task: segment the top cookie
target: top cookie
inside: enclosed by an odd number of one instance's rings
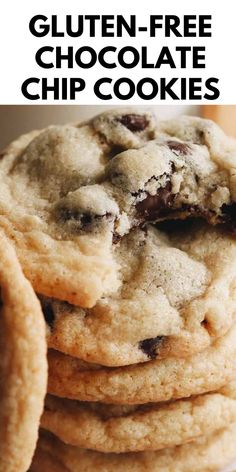
[[[21,138],[10,146],[3,154],[0,164],[1,191],[0,196],[0,223],[10,239],[14,240],[24,270],[38,292],[85,307],[92,307],[102,295],[114,292],[120,286],[119,267],[113,256],[114,244],[134,227],[171,218],[184,218],[189,215],[204,217],[213,224],[224,223],[233,230],[236,193],[235,184],[236,144],[226,137],[217,126],[207,120],[186,117],[158,124],[150,113],[118,109],[118,111],[105,113],[84,124],[51,127],[41,132]]]
[[[0,323],[0,460],[0,472],[25,472],[30,465],[37,441],[39,422],[43,407],[44,397],[46,392],[47,380],[45,325],[39,303],[29,283],[23,275],[13,249],[2,234],[0,234],[0,288],[1,292]]]

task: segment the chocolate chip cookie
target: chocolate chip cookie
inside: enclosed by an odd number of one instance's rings
[[[225,466],[229,464],[235,457],[236,423],[234,423],[227,428],[223,429],[205,438],[201,438],[187,444],[154,452],[149,451],[145,452],[121,454],[105,454],[93,451],[89,451],[64,444],[53,436],[45,434],[41,437],[36,455],[31,468],[31,472],[42,472],[42,464],[44,472],[86,472],[94,470],[101,472],[134,472],[214,472],[219,471]]]
[[[110,121],[111,136],[107,139],[103,131],[103,118],[97,118],[86,124],[49,127],[45,130],[22,137],[7,148],[3,153],[0,165],[1,190],[0,199],[0,225],[15,245],[25,273],[39,293],[64,299],[81,306],[90,307],[105,293],[113,292],[119,285],[118,268],[113,257],[113,231],[114,221],[119,212],[118,205],[112,197],[109,198],[100,183],[103,179],[107,163],[122,149],[139,146],[155,136],[156,123],[152,115],[147,112],[132,116],[131,123],[123,123],[125,114],[109,115],[105,121]],[[97,213],[93,219],[91,213],[95,204]],[[93,231],[94,224],[99,227],[99,232]]]
[[[15,245],[25,273],[29,277],[38,293],[87,308],[92,308],[101,297],[109,295],[121,286],[120,269],[115,257],[116,243],[135,227],[143,228],[147,224],[169,219],[201,216],[213,224],[224,223],[230,231],[234,231],[236,190],[235,185],[236,149],[235,143],[224,135],[212,122],[198,118],[188,118],[158,124],[149,112],[120,110],[105,113],[84,124],[50,127],[43,131],[18,140],[4,151],[0,164],[0,225]]]
[[[31,287],[29,282],[25,279],[13,249],[1,232],[0,235],[0,472],[25,472],[30,465],[36,444],[40,418],[43,408],[43,404],[47,381],[46,342],[45,324],[38,300]]]
[[[169,356],[183,357],[205,349],[216,337],[223,336],[235,320],[236,308],[236,263],[236,240],[219,229],[213,229],[207,225],[189,223],[187,232],[176,228],[173,232],[161,231],[149,226],[143,231],[134,228],[129,235],[124,236],[117,246],[115,256],[120,269],[121,287],[113,296],[103,296],[92,309],[85,309],[47,297],[41,297],[42,306],[48,326],[48,343],[50,347],[84,360],[110,366],[121,366]]]
[[[70,445],[94,450],[106,453],[119,453],[136,451],[157,450],[183,444],[199,437],[208,435],[236,421],[236,383],[231,383],[220,391],[203,395],[195,396],[189,399],[182,400],[166,403],[139,405],[106,405],[98,403],[81,402],[56,398],[52,396],[47,397],[43,416],[41,422],[41,426],[55,435],[65,443]]]
[[[191,357],[179,359],[171,358],[160,360],[154,360],[147,363],[140,364],[118,368],[110,368],[88,363],[53,350],[49,350],[49,382],[48,389],[49,393],[64,398],[87,401],[100,401],[104,403],[123,404],[137,404],[166,401],[197,395],[207,392],[217,390],[236,377],[236,326],[233,326],[223,338],[219,338],[212,346],[202,352]]]

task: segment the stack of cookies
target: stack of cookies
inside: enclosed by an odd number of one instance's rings
[[[47,325],[49,373],[48,393],[41,422],[42,432],[31,471],[79,472],[98,471],[202,472],[219,470],[236,457],[236,252],[236,145],[213,122],[189,116],[158,123],[151,112],[119,109],[95,117],[89,122],[76,125],[56,126],[21,137],[4,151],[0,164],[1,191],[0,208],[0,226],[14,244],[25,274],[30,279],[40,300]]]

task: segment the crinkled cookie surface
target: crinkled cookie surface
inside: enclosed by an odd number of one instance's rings
[[[51,435],[43,434],[39,443],[37,452],[30,470],[32,472],[41,472],[42,468],[47,472],[88,472],[92,470],[111,472],[115,471],[120,472],[161,472],[214,472],[219,470],[231,462],[235,457],[236,424],[234,423],[227,428],[223,428],[211,435],[174,448],[168,448],[158,451],[121,454],[105,454],[78,448],[66,445]]]
[[[85,308],[92,308],[101,297],[115,292],[121,285],[119,264],[114,256],[117,242],[134,227],[140,227],[166,219],[200,215],[213,224],[224,222],[231,231],[234,227],[235,209],[235,177],[236,159],[235,144],[229,139],[211,122],[197,118],[184,117],[177,120],[160,123],[148,112],[118,110],[94,117],[89,123],[51,127],[41,132],[34,132],[17,140],[2,153],[0,165],[0,225],[15,245],[24,270],[38,292],[57,299],[62,299]]]
[[[50,347],[75,357],[108,366],[118,366],[147,361],[151,359],[169,357],[184,357],[204,350],[218,337],[223,336],[235,321],[236,246],[234,238],[217,229],[202,225],[188,225],[188,232],[179,229],[172,232],[160,231],[150,226],[144,231],[135,228],[117,244],[115,256],[120,269],[121,285],[115,294],[102,297],[92,309],[85,309],[47,297],[40,297],[48,328],[48,343]]]
[[[158,450],[168,447],[180,445],[203,436],[207,436],[222,428],[226,427],[236,421],[236,383],[233,382],[219,391],[167,403],[152,403],[144,405],[107,405],[100,403],[78,402],[54,397],[49,395],[46,400],[45,408],[41,423],[41,427],[53,433],[65,443],[77,447],[94,450],[106,453],[120,453],[136,451]]]

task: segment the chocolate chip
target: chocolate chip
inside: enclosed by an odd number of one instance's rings
[[[121,146],[116,145],[118,146],[113,146],[109,153],[109,159],[113,159],[117,154],[119,154],[125,150],[125,148]]]
[[[232,218],[232,219],[236,220],[236,203],[232,203],[230,204],[223,204],[221,208],[222,213],[228,217]]]
[[[122,238],[119,234],[115,232],[114,234],[113,232],[113,237],[112,241],[114,245],[118,244]]]
[[[162,231],[172,234],[178,232],[182,232],[191,231],[193,226],[196,219],[192,217],[191,216],[185,219],[178,219],[180,218],[175,219],[175,211],[173,214],[173,219],[169,219],[158,222],[158,228]]]
[[[88,214],[80,214],[82,213],[78,211],[73,209],[64,208],[60,208],[59,213],[58,211],[59,219],[65,222],[72,220],[78,221],[84,226],[91,225],[93,219],[92,215]]]
[[[146,339],[142,341],[139,342],[139,347],[149,358],[153,360],[154,359],[157,357],[157,351],[158,347],[162,344],[164,337],[165,336],[156,336],[158,337]]]
[[[165,187],[159,189],[156,195],[148,195],[145,199],[141,201],[136,204],[136,208],[139,215],[143,218],[148,221],[153,221],[157,220],[160,216],[165,216],[172,204],[175,196],[171,191],[171,184],[172,183],[168,182]]]
[[[93,220],[92,216],[89,214],[82,214],[84,215],[80,215],[80,219],[82,226],[84,226],[91,225]]]
[[[128,115],[123,115],[119,120],[124,126],[130,130],[130,131],[135,132],[143,131],[148,125],[148,120],[144,115],[134,114],[126,114]]]
[[[42,301],[41,299],[42,312],[43,310],[44,317],[46,322],[51,329],[53,328],[55,319],[55,315],[53,310],[52,305],[50,302],[44,300]]]
[[[195,129],[195,135],[194,144],[206,144],[205,134],[203,130],[199,129]]]
[[[221,219],[222,223],[224,223],[229,231],[234,234],[236,233],[236,203],[232,203],[230,204],[226,204],[222,205],[221,209],[222,215]]]
[[[78,222],[80,227],[83,228],[90,228],[93,223],[95,224],[105,219],[108,221],[111,221],[113,217],[111,213],[107,213],[103,215],[96,215],[89,213],[82,213],[76,209],[72,209],[62,207],[58,209],[58,217],[62,222],[73,221]]]
[[[81,221],[83,218],[85,224],[91,223],[92,219],[91,215],[87,214],[82,214],[77,210],[65,207],[62,207],[58,209],[58,214],[59,218],[65,222],[68,221],[72,220]]]
[[[174,154],[178,156],[180,155],[184,156],[188,154],[189,154],[190,148],[187,144],[172,140],[171,140],[167,142],[167,144],[169,148]]]

